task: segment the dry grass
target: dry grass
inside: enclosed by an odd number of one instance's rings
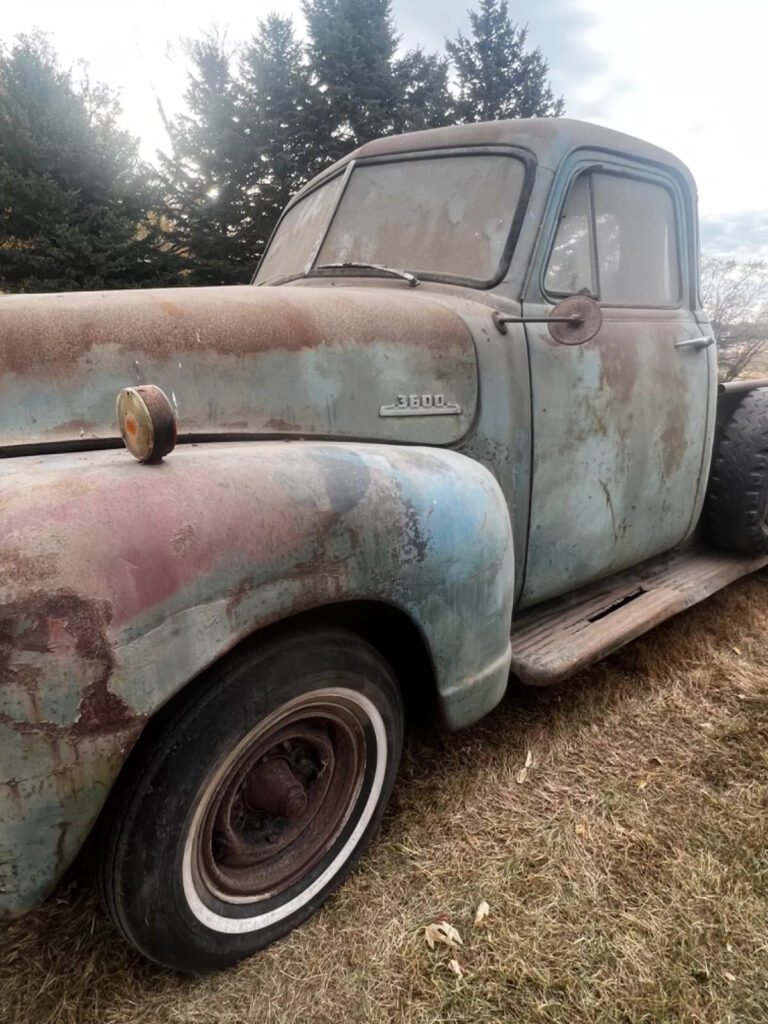
[[[71,888],[0,936],[0,1018],[20,1024],[171,1024],[233,1024],[237,1022],[594,1022],[625,1024],[644,1022],[766,1022],[768,1016],[768,579],[745,581],[678,618],[581,677],[566,690],[513,693],[494,714],[472,730],[454,735],[434,733],[412,737],[382,837],[351,881],[314,920],[287,940],[232,972],[201,980],[183,979],[145,964],[118,940],[87,888]],[[446,915],[465,939],[461,950],[427,949],[423,927]],[[491,904],[487,929],[472,929],[474,909],[482,898]],[[529,748],[535,760],[524,782],[515,781]],[[459,980],[447,967],[453,955],[467,974]]]

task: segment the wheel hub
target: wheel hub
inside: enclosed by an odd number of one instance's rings
[[[342,707],[305,708],[255,738],[223,775],[209,804],[199,842],[198,869],[209,891],[225,901],[242,902],[268,898],[290,887],[318,863],[341,831],[360,789],[365,766],[365,737],[359,720]]]
[[[289,763],[284,757],[276,757],[263,762],[252,771],[245,783],[245,800],[250,810],[255,811],[261,810],[286,819],[299,817],[306,809],[308,800],[306,791],[293,773]]]

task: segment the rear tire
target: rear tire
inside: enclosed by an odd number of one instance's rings
[[[707,496],[706,517],[711,538],[718,547],[753,555],[768,553],[768,527],[765,520],[768,515],[768,390],[755,390],[746,394],[725,423],[716,445]]]
[[[399,689],[388,665],[374,649],[354,635],[343,631],[317,630],[283,638],[228,658],[168,705],[150,725],[111,796],[103,827],[104,845],[100,862],[101,890],[115,924],[134,947],[157,963],[187,972],[224,968],[276,941],[308,918],[346,877],[377,830],[394,782],[402,746],[403,715]]]

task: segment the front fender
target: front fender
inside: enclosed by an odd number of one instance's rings
[[[1,586],[0,629],[0,915],[17,911],[43,896],[79,849],[144,721],[199,672],[258,628],[311,608],[355,599],[383,601],[404,610],[422,633],[433,661],[440,704],[450,726],[466,725],[490,709],[502,695],[508,674],[513,582],[511,530],[505,500],[493,477],[479,464],[454,452],[426,448],[310,442],[183,445],[164,464],[142,467],[122,451],[19,458],[6,462],[0,477]]]

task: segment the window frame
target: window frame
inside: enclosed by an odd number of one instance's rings
[[[311,187],[289,202],[279,219],[252,278],[252,283],[261,286],[269,283],[276,285],[299,279],[324,279],[330,277],[360,277],[382,279],[382,274],[362,268],[335,268],[324,272],[314,267],[332,226],[354,169],[360,166],[454,157],[487,155],[504,156],[522,162],[524,174],[522,187],[496,273],[489,279],[472,278],[461,275],[433,273],[410,266],[399,268],[416,274],[420,280],[464,286],[477,290],[489,290],[501,283],[507,275],[524,222],[536,174],[536,160],[532,152],[522,147],[505,145],[450,146],[363,158],[353,159],[334,173],[324,175],[313,182]],[[311,254],[303,273],[297,273],[262,282],[257,281],[260,268],[285,217],[289,211],[315,191],[340,174],[345,176],[335,204],[321,234],[319,242]]]
[[[651,168],[624,165],[603,160],[585,160],[571,168],[562,191],[540,271],[539,289],[544,299],[555,303],[574,293],[568,292],[558,292],[546,287],[546,276],[556,241],[558,229],[565,205],[576,180],[584,174],[589,177],[589,209],[591,238],[590,253],[592,270],[598,293],[590,296],[603,308],[616,309],[678,310],[686,307],[687,255],[685,225],[685,208],[679,191],[673,179]],[[597,236],[592,178],[593,174],[599,174],[638,181],[664,188],[671,198],[676,238],[677,266],[677,301],[673,303],[608,302],[603,300],[600,293],[599,259],[597,249]]]

